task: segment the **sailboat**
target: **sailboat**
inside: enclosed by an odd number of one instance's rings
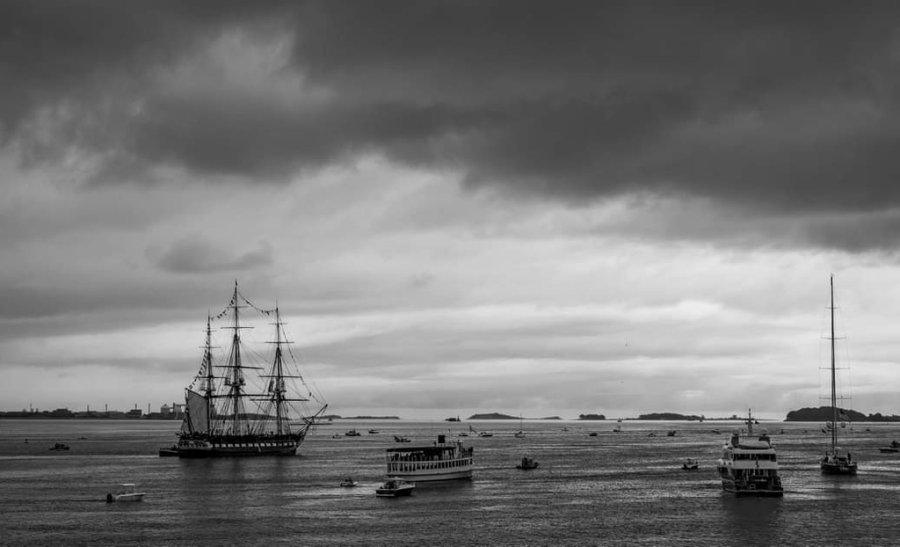
[[[831,391],[830,395],[831,401],[831,417],[826,429],[830,432],[831,444],[820,463],[821,471],[824,474],[856,475],[857,471],[857,462],[853,461],[850,452],[840,453],[837,446],[838,426],[837,428],[838,414],[836,390],[835,343],[834,309],[835,311],[834,300],[833,275],[830,279],[830,305],[831,331],[830,341],[831,345],[831,360],[830,369]]]
[[[520,426],[519,430],[513,435],[517,438],[523,438],[525,437],[525,433],[523,429],[522,422],[522,416],[520,413]]]
[[[206,336],[201,368],[185,392],[185,415],[176,445],[160,450],[160,456],[201,457],[273,455],[293,455],[328,404],[305,381],[290,350],[279,308],[263,309],[254,305],[241,294],[235,281],[234,293],[227,307],[219,315],[207,317]],[[254,310],[257,316],[274,317],[274,340],[267,343],[269,352],[244,347],[241,331],[254,327],[240,324],[244,309]],[[223,329],[231,331],[228,354],[219,363],[213,354],[213,320],[224,320]],[[250,363],[246,356],[267,353],[269,358],[261,363]]]

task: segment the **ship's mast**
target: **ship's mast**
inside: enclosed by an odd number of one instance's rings
[[[211,318],[208,314],[207,323],[204,359],[206,370],[206,375],[205,396],[207,404],[206,429],[207,433],[211,433],[211,421],[214,408],[213,394],[215,389],[213,381],[214,377],[211,347]]]
[[[282,327],[279,310],[276,304],[275,312],[276,318],[275,324],[276,328],[275,353],[274,371],[275,373],[273,391],[273,399],[275,404],[276,416],[276,432],[279,436],[285,433],[284,426],[286,419],[284,406],[285,398],[285,391],[283,367],[282,352],[282,340],[281,335]]]
[[[832,451],[836,450],[837,436],[837,425],[836,390],[835,355],[835,336],[834,315],[835,305],[834,307],[833,274],[830,278],[830,304],[831,334],[830,338],[831,344],[831,400],[832,412],[831,429]]]
[[[243,307],[238,305],[239,298],[237,281],[236,280],[231,305],[233,313],[233,327],[231,327],[234,331],[232,345],[232,367],[231,392],[233,416],[232,421],[232,434],[237,435],[243,434],[241,425],[241,421],[244,416],[243,399],[242,387],[245,383],[241,362],[240,343],[240,336],[239,309]]]

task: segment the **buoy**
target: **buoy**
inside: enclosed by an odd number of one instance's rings
[[[108,493],[106,497],[107,504],[108,503],[110,503],[114,501],[113,495],[110,493]]]

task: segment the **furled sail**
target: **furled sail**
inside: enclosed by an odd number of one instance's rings
[[[207,399],[202,395],[192,390],[188,389],[186,393],[187,417],[190,421],[191,432],[196,433],[207,433],[208,421],[208,406]]]

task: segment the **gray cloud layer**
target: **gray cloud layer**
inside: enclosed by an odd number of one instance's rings
[[[115,181],[164,163],[202,175],[278,179],[305,168],[319,168],[362,153],[377,153],[408,165],[459,169],[472,187],[497,186],[514,192],[576,201],[643,192],[707,198],[747,211],[786,214],[822,211],[883,212],[872,228],[879,233],[895,234],[898,221],[884,218],[900,205],[900,157],[894,152],[900,136],[896,69],[898,46],[895,6],[882,3],[822,3],[758,2],[751,4],[632,2],[261,2],[5,2],[0,5],[0,72],[7,84],[0,93],[0,137],[18,146],[23,160],[36,164],[76,148],[97,156],[96,179]],[[225,76],[211,83],[208,72],[192,87],[192,65],[228,33],[240,33],[242,42],[259,48],[284,41],[283,63],[264,75],[285,80],[281,94],[238,85]],[[868,246],[849,235],[825,242],[845,249]]]

